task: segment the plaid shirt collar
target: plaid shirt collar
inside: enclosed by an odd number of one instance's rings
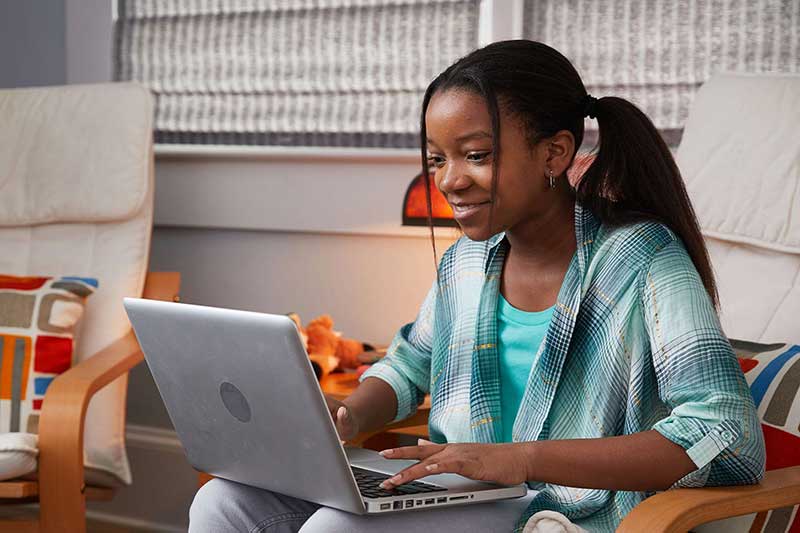
[[[531,375],[522,401],[523,405],[537,405],[543,408],[522,410],[514,426],[514,439],[520,441],[535,440],[539,437],[553,400],[570,343],[582,297],[586,267],[590,260],[594,239],[600,227],[600,223],[591,212],[575,202],[575,226],[577,249],[571,260],[557,298],[556,309],[546,336],[538,362]],[[497,347],[497,324],[496,309],[503,265],[508,248],[508,242],[503,232],[489,239],[489,251],[484,267],[486,279],[481,292],[479,307],[479,322],[476,329],[477,364],[473,365],[470,394],[470,414],[473,442],[502,442],[502,425],[498,423],[500,412],[500,392],[499,353]]]

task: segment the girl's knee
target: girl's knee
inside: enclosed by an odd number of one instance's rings
[[[197,493],[191,505],[189,515],[190,519],[189,532],[194,533],[217,532],[222,533],[246,531],[268,531],[273,532],[296,531],[319,506],[315,504],[269,491],[221,479],[213,479],[204,485]]]
[[[204,484],[197,492],[190,507],[189,514],[190,521],[189,532],[198,533],[212,530],[223,526],[230,514],[223,507],[234,503],[236,484],[226,480],[215,478]]]

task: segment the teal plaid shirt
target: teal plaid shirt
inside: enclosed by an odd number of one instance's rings
[[[654,429],[686,450],[698,469],[676,482],[677,487],[758,483],[763,474],[765,457],[763,438],[752,398],[730,344],[723,333],[717,315],[691,259],[677,236],[661,223],[641,223],[614,229],[601,225],[590,211],[576,204],[575,221],[577,247],[560,290],[553,319],[530,374],[513,429],[514,441],[608,437]],[[496,312],[500,278],[508,244],[501,233],[481,243],[462,237],[444,254],[439,266],[439,280],[428,294],[415,321],[402,327],[392,342],[385,358],[362,376],[384,379],[396,392],[398,403],[396,421],[410,416],[428,393],[432,396],[428,430],[433,442],[502,442],[502,434]],[[572,488],[530,481],[531,487],[540,490],[515,527],[520,532],[530,515],[541,510],[556,510],[590,531],[613,531],[625,515],[651,493]]]

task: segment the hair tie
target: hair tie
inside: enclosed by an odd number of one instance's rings
[[[582,99],[583,115],[584,117],[588,117],[594,119],[597,114],[597,105],[598,99],[593,97],[587,93],[583,100]]]

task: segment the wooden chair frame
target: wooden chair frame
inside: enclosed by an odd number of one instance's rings
[[[762,482],[756,485],[681,489],[675,489],[661,493],[647,499],[634,508],[625,518],[617,529],[617,533],[637,533],[645,531],[657,533],[684,533],[696,526],[717,520],[791,506],[800,504],[800,466],[793,466],[767,472]]]
[[[0,521],[0,530],[6,531],[51,533],[58,532],[84,533],[86,529],[85,511],[87,499],[109,500],[115,489],[86,486],[84,479],[83,444],[85,415],[90,399],[97,391],[124,374],[144,359],[134,333],[129,333],[57,377],[48,387],[42,407],[39,425],[39,450],[38,481],[14,481],[0,482],[0,500],[4,503],[19,503],[39,500],[39,520],[12,520]],[[143,298],[178,302],[181,274],[173,272],[150,273],[146,277]]]

